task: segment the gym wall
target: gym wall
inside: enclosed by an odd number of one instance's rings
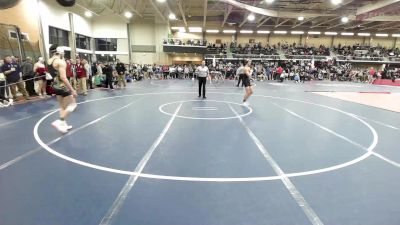
[[[138,51],[134,50],[132,54],[133,62],[143,64],[151,64],[155,63],[164,64],[172,64],[171,58],[168,54],[164,53],[162,45],[164,39],[168,38],[169,28],[167,24],[159,23],[153,21],[145,20],[140,21],[134,21],[131,25],[131,44],[139,47],[135,49],[150,49],[147,51]],[[155,48],[155,51],[151,50]]]
[[[18,4],[13,7],[8,9],[0,10],[0,57],[2,58],[7,55],[12,55],[19,56],[19,48],[17,39],[13,38],[10,38],[9,32],[10,30],[15,32],[15,27],[7,25],[12,25],[20,27],[20,32],[27,34],[30,40],[26,42],[22,42],[23,46],[26,56],[36,57],[40,55],[39,44],[39,32],[37,15],[37,5],[36,1],[30,0],[21,0]]]

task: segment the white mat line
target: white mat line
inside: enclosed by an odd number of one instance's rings
[[[276,103],[272,103],[277,107],[282,109],[294,116],[303,120],[314,125],[331,134],[361,149],[368,152],[368,148],[363,146],[360,144],[354,141],[353,141],[346,137],[324,126],[320,124],[310,120],[288,109],[281,106]],[[381,155],[381,154],[374,152],[371,154],[381,159],[394,166],[399,167],[400,167],[400,164]]]
[[[109,209],[106,214],[101,220],[100,225],[110,225],[115,217],[119,212],[125,201],[129,193],[140,176],[135,175],[131,175],[126,183]],[[183,103],[180,104],[175,111],[173,115],[158,137],[146,153],[136,167],[134,171],[140,175],[152,155],[167,133],[172,124],[176,117]]]
[[[144,98],[139,99],[119,108],[96,119],[81,126],[75,129],[74,129],[67,133],[45,144],[47,145],[51,145],[59,141],[63,138],[73,134],[81,130],[110,116],[115,113],[120,111],[125,108],[126,108]],[[35,153],[39,152],[42,148],[42,146],[40,146],[23,154],[1,165],[0,166],[0,170],[2,170],[18,162]],[[52,110],[53,111],[55,112],[59,110]]]
[[[242,118],[238,117],[239,121],[243,126],[260,151],[273,169],[277,175],[281,177],[281,180],[291,195],[298,205],[303,211],[309,220],[313,225],[323,225],[323,223],[318,216],[305,199],[295,186],[290,180],[278,164],[272,157],[264,146],[261,142],[246,124]],[[229,106],[233,113],[238,114],[231,106]]]
[[[192,107],[192,110],[197,111],[215,111],[219,109],[216,107]]]

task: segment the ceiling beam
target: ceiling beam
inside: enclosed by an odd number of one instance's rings
[[[257,14],[273,17],[293,18],[297,18],[298,14],[292,11],[283,11],[271,10],[254,6],[235,0],[219,0],[220,2],[224,2],[228,4],[232,5],[238,8],[244,9],[250,12]],[[330,16],[339,16],[336,14],[331,14],[323,13],[325,14],[318,13],[320,14],[312,13],[305,13],[301,15],[307,18],[321,16],[327,17]]]
[[[257,25],[257,28],[261,26],[271,19],[273,17],[269,17],[267,18],[261,22]]]
[[[75,5],[85,10],[86,11],[88,11],[97,16],[100,16],[99,13],[94,12],[94,11],[89,9],[86,7],[77,3]]]
[[[168,22],[168,21],[164,15],[158,8],[155,2],[153,1],[155,0],[149,0],[153,7],[163,20],[164,22]]]
[[[203,28],[207,27],[206,26],[207,12],[208,4],[208,0],[204,0],[204,10],[203,15],[204,19],[203,20]]]
[[[307,20],[305,20],[293,26],[292,28],[295,28],[303,24],[311,21],[317,18],[318,17],[313,17],[315,18],[311,18]]]
[[[339,19],[341,17],[336,17],[329,20],[325,21],[324,21],[315,25],[311,26],[311,28],[314,28],[320,26],[320,25],[328,23],[335,20]]]
[[[247,17],[252,13],[246,13],[246,15],[245,15],[243,20],[239,25],[239,27],[242,27],[247,21]]]
[[[292,19],[285,19],[284,21],[276,25],[275,28],[276,28],[282,25]]]
[[[135,9],[128,3],[124,0],[121,1],[129,8],[129,10],[133,12],[137,15],[142,18],[144,16]]]
[[[355,26],[347,27],[344,29],[352,29],[358,27],[364,26],[368,24],[376,22],[377,21],[370,21],[360,24],[355,25]]]
[[[336,6],[329,11],[332,11],[342,8],[342,7],[347,5],[355,1],[353,0],[347,0],[342,3]]]
[[[113,7],[111,7],[104,3],[100,1],[95,1],[95,3],[100,5],[104,7],[104,9],[106,9],[111,12],[115,15],[116,15],[125,21],[127,21],[127,18],[124,17],[119,13],[114,10]]]
[[[392,29],[396,29],[394,30],[399,29],[399,26],[389,26],[391,27],[387,27],[380,29],[378,29],[378,31],[382,31]]]
[[[178,7],[181,15],[183,19],[186,29],[188,26],[186,19],[186,17],[182,7],[182,3],[181,0],[177,0]]]
[[[367,13],[373,11],[389,6],[393,4],[398,3],[400,2],[400,0],[381,0],[379,1],[373,1],[376,3],[369,4],[361,7],[357,9],[356,15],[359,15]]]
[[[384,15],[380,16],[376,16],[369,18],[363,19],[363,21],[367,21],[384,22],[400,22],[400,17],[395,15],[391,16],[387,16]]]
[[[239,28],[243,26],[248,20],[247,17],[253,12],[250,11],[246,13],[244,17],[244,20],[239,24]],[[253,6],[256,6],[257,2],[256,0],[253,1]],[[258,3],[260,3],[259,1]]]
[[[228,17],[232,11],[233,7],[234,6],[229,5],[227,10],[225,12],[224,19],[222,23],[221,27],[224,27],[224,23],[225,24]]]
[[[337,23],[336,25],[332,26],[331,26],[327,28],[328,30],[345,24],[341,23]]]
[[[380,27],[385,26],[385,27],[394,23],[398,23],[396,22],[392,22],[384,24],[381,23],[373,26],[360,29],[362,31],[363,30],[374,29]]]

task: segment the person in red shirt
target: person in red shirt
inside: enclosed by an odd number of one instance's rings
[[[79,89],[80,94],[87,95],[87,75],[83,62],[79,59],[77,59],[76,68],[76,74],[79,84]]]
[[[276,71],[277,75],[275,78],[275,79],[279,79],[281,75],[283,72],[283,68],[280,66],[279,66]]]
[[[46,73],[48,72],[46,67],[44,64],[44,59],[43,57],[39,57],[38,62],[37,61],[34,65],[34,69],[33,69],[36,75],[36,77],[38,84],[38,93],[40,98],[44,98],[47,96],[46,91],[47,80],[46,79]]]
[[[66,74],[69,81],[75,90],[76,90],[76,85],[77,87],[75,75],[74,74],[75,66],[72,62],[71,60],[66,60]]]

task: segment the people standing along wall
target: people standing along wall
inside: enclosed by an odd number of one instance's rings
[[[35,90],[34,79],[35,74],[34,71],[33,67],[32,58],[28,57],[27,57],[25,62],[23,63],[21,67],[22,69],[22,77],[25,82],[25,87],[27,91],[30,96],[37,96],[37,94]]]
[[[46,91],[46,87],[47,83],[46,76],[47,69],[45,65],[44,64],[44,59],[43,57],[39,57],[37,62],[34,64],[34,68],[33,69],[35,73],[36,80],[38,88],[37,92],[38,92],[40,98],[44,98],[47,96]]]
[[[121,60],[117,59],[117,63],[115,68],[118,74],[118,86],[121,87],[126,87],[126,79],[125,75],[126,69],[124,64],[119,61]]]
[[[29,94],[27,92],[24,86],[24,83],[20,75],[21,71],[21,69],[17,62],[12,60],[11,56],[7,56],[4,60],[4,64],[1,69],[6,77],[7,84],[10,85],[11,94],[12,94],[14,102],[15,101],[17,101],[17,87],[19,92],[23,95],[26,100],[30,100]]]
[[[76,72],[79,83],[79,94],[87,95],[87,77],[86,70],[85,70],[83,62],[79,59],[77,59],[76,66]]]

